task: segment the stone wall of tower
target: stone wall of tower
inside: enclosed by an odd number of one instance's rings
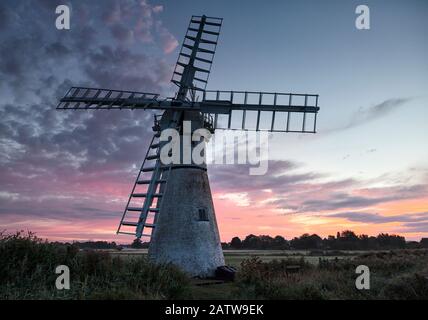
[[[216,268],[224,265],[224,260],[215,213],[208,178],[206,171],[195,168],[176,168],[171,171],[167,187],[151,241],[149,249],[149,258],[156,263],[173,263],[192,276],[213,276]]]
[[[187,165],[173,165],[167,180],[166,188],[163,192],[163,199],[152,236],[149,248],[149,258],[156,263],[173,263],[192,276],[213,276],[216,268],[225,264],[219,234],[206,167],[206,165],[196,165],[192,163]],[[191,121],[191,131],[204,127],[199,112],[186,112],[179,114],[166,111],[162,117],[161,124],[163,128],[171,127],[171,123],[182,123],[182,121]]]

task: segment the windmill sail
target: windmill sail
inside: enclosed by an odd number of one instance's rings
[[[72,87],[59,102],[56,109],[61,110],[70,110],[103,109],[123,109],[146,108],[154,108],[157,106],[161,107],[162,100],[159,100],[159,94],[151,93],[105,89],[81,87]]]
[[[316,128],[317,114],[319,110],[318,101],[318,95],[308,94],[283,93],[263,92],[230,91],[203,91],[203,99],[199,105],[201,112],[212,116],[214,120],[214,129],[244,130],[257,131],[284,132],[309,133],[316,133]]]
[[[222,18],[218,18],[202,16],[192,16],[185,36],[182,45],[173,74],[171,81],[178,86],[181,90],[185,90],[184,97],[189,89],[192,92],[205,90],[207,84],[217,45],[222,23]]]

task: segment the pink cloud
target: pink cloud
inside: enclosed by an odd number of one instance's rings
[[[115,1],[113,7],[107,10],[103,17],[104,22],[110,27],[110,31],[115,38],[121,42],[125,41],[136,40],[140,41],[144,43],[149,43],[153,42],[155,38],[159,38],[159,44],[165,54],[173,52],[178,45],[178,42],[175,38],[155,15],[163,11],[164,7],[161,5],[152,5],[147,1],[143,0],[138,3],[131,4],[126,2],[119,1]]]
[[[163,42],[163,49],[166,54],[172,53],[177,47],[178,45],[178,41],[172,36],[168,35],[162,42]]]
[[[164,53],[169,54],[173,52],[177,47],[179,44],[176,38],[165,28],[161,22],[162,21],[157,21],[156,27],[161,43],[162,48],[164,52]]]

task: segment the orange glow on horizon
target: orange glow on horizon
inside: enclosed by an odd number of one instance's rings
[[[268,203],[263,205],[248,205],[241,203],[239,198],[221,198],[217,192],[213,194],[218,226],[222,242],[229,242],[233,236],[245,237],[250,234],[275,236],[280,235],[288,239],[307,233],[315,233],[323,237],[348,229],[360,234],[376,235],[380,233],[400,234],[410,240],[428,236],[427,232],[404,232],[402,223],[398,222],[378,223],[358,222],[350,221],[344,218],[334,217],[328,217],[328,212],[322,212],[315,214],[280,214],[277,209]],[[37,236],[54,241],[77,241],[98,240],[113,241],[126,244],[132,242],[133,238],[129,236],[116,235],[116,229],[121,213],[119,209],[117,217],[105,218],[98,217],[96,213],[87,216],[85,220],[68,220],[63,217],[54,218],[26,219],[1,223],[0,228],[9,232],[17,230],[28,230],[36,232]],[[362,211],[378,212],[380,215],[389,217],[398,215],[428,212],[428,198],[403,200],[386,203]]]

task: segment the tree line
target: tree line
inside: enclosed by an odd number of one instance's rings
[[[428,238],[422,238],[420,242],[412,241],[406,241],[405,237],[392,234],[382,233],[376,236],[369,236],[364,234],[358,235],[348,229],[341,232],[337,232],[336,236],[330,234],[327,238],[322,238],[316,234],[310,234],[306,233],[299,237],[288,240],[281,236],[272,237],[268,235],[261,235],[257,236],[253,234],[248,235],[242,240],[238,237],[234,237],[230,242],[221,244],[224,249],[242,249],[265,250],[309,250],[313,249],[328,250],[369,250],[392,249],[417,248],[428,248]]]
[[[248,235],[242,240],[238,237],[233,237],[230,242],[222,242],[223,249],[227,249],[272,250],[311,250],[315,249],[324,250],[370,250],[416,248],[428,248],[428,238],[422,238],[419,242],[415,241],[406,241],[405,237],[393,234],[381,233],[376,236],[369,236],[364,234],[358,235],[348,229],[341,232],[337,232],[336,236],[330,235],[326,238],[322,238],[316,234],[310,234],[306,233],[298,237],[288,240],[279,235],[274,237],[267,235],[256,235],[252,234]],[[120,245],[115,242],[99,241],[73,242],[73,244],[82,249],[122,249],[126,247],[137,249],[148,248],[149,242],[143,242],[139,239],[135,239],[130,245]]]

